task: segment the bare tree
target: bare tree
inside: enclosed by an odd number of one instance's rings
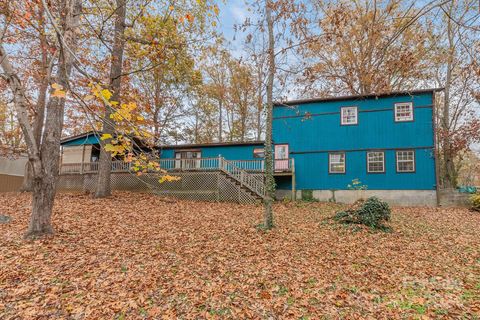
[[[273,155],[272,132],[273,106],[273,88],[275,77],[275,45],[274,22],[272,15],[272,4],[271,0],[265,0],[265,18],[267,26],[268,40],[268,49],[267,53],[268,59],[268,68],[266,94],[267,99],[266,106],[266,123],[265,146],[265,169],[266,191],[263,226],[266,230],[273,228],[273,211],[272,206],[275,195],[274,164]]]
[[[114,42],[111,57],[110,82],[110,90],[112,94],[111,100],[116,102],[120,101],[121,82],[123,66],[123,56],[125,48],[125,36],[126,4],[126,0],[116,0],[115,16],[114,37]],[[111,183],[110,179],[111,175],[111,153],[105,150],[104,146],[110,142],[111,138],[107,138],[101,142],[102,147],[100,151],[97,186],[95,197],[99,198],[106,197],[111,195]],[[103,126],[102,130],[103,134],[113,135],[115,130],[114,125],[110,117],[112,113],[111,105],[105,104],[105,113],[103,117]]]
[[[438,102],[440,109],[438,113],[439,129],[439,143],[441,151],[441,175],[443,187],[448,188],[455,188],[457,184],[458,173],[462,161],[456,161],[458,157],[467,151],[472,143],[480,142],[480,121],[475,106],[478,108],[478,102],[475,102],[475,96],[479,89],[479,81],[480,77],[475,68],[478,62],[478,52],[476,47],[480,33],[480,29],[476,28],[480,19],[480,15],[475,8],[477,2],[472,0],[452,1],[441,7],[442,18],[436,22],[438,26],[432,45],[434,54],[432,62],[429,66],[434,72],[434,78],[438,86],[445,89]]]
[[[54,91],[60,91],[64,88],[68,88],[70,75],[74,61],[74,49],[76,45],[81,11],[81,0],[63,0],[58,3],[58,17],[54,18],[47,5],[42,1],[43,7],[47,11],[56,33],[60,52],[54,78],[52,80],[56,84],[56,88],[51,90],[48,102],[45,107],[45,118],[43,122],[41,143],[38,143],[35,134],[35,128],[30,123],[29,118],[28,103],[26,98],[25,89],[12,65],[8,56],[2,44],[0,44],[0,65],[4,72],[4,76],[11,89],[19,124],[22,130],[28,150],[28,156],[33,168],[33,189],[32,212],[26,237],[36,237],[52,233],[51,216],[56,192],[55,187],[59,166],[60,141],[64,118],[65,95]]]

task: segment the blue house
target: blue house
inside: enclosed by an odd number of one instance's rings
[[[351,203],[357,199],[375,195],[393,204],[408,205],[437,205],[437,182],[435,156],[434,102],[436,89],[404,92],[394,92],[390,94],[295,100],[275,104],[273,112],[274,171],[277,187],[277,198],[289,197]],[[167,170],[188,171],[223,170],[243,186],[244,176],[253,175],[256,191],[263,189],[258,184],[258,174],[264,173],[264,141],[248,142],[228,142],[158,146],[155,151],[160,157],[160,166]],[[65,139],[62,143],[64,158],[64,163],[97,161],[99,152],[98,136],[93,133],[86,134]]]
[[[229,160],[263,160],[264,154],[263,150],[264,141],[250,141],[248,142],[221,142],[217,143],[195,144],[172,145],[162,146],[158,147],[160,158],[182,159],[209,158],[223,157]]]
[[[295,100],[276,104],[273,113],[273,136],[276,154],[287,154],[295,163],[297,198],[310,197],[321,200],[333,200],[341,202],[352,202],[360,197],[375,195],[391,203],[410,205],[437,205],[437,183],[435,159],[434,112],[434,96],[437,89],[405,92],[395,92],[383,95],[353,96],[299,100]],[[276,182],[279,193],[291,189],[292,180],[278,177]]]

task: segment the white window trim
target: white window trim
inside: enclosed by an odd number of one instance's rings
[[[385,152],[383,151],[370,151],[368,152],[367,153],[367,172],[370,173],[385,173]],[[369,154],[371,153],[381,153],[382,155],[382,161],[370,161]],[[381,162],[382,164],[382,171],[371,171],[369,166],[371,162],[372,163],[379,163]]]
[[[354,125],[358,124],[358,107],[354,106],[347,106],[345,107],[341,107],[341,125]],[[354,109],[355,111],[355,122],[348,123],[344,122],[344,118],[343,116],[344,110],[348,110],[346,109]]]
[[[345,152],[333,152],[328,154],[329,159],[328,160],[328,170],[330,174],[344,174],[346,171],[346,156]],[[343,171],[334,171],[330,170],[332,169],[331,165],[334,163],[338,164],[342,164],[342,162],[333,162],[331,161],[331,157],[332,155],[336,155],[338,154],[343,155]]]
[[[416,171],[416,157],[415,150],[397,150],[396,153],[396,168],[398,173],[412,173]],[[412,152],[413,156],[413,159],[411,160],[399,160],[398,155],[399,152]],[[413,160],[413,163],[412,170],[400,170],[399,165],[399,163],[404,162],[412,162]]]
[[[404,122],[413,121],[414,119],[414,110],[413,103],[411,102],[404,102],[402,103],[395,103],[394,108],[394,118],[395,122]],[[407,119],[399,119],[397,115],[397,108],[401,106],[409,106],[411,110],[411,116]]]

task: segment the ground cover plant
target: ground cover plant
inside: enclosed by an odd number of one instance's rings
[[[364,225],[374,229],[389,230],[389,228],[384,224],[389,221],[391,216],[391,210],[389,206],[386,202],[382,201],[376,197],[371,197],[365,200],[362,199],[357,201],[349,208],[345,210],[342,210],[336,213],[334,219],[339,222],[345,224],[353,224]]]
[[[480,317],[480,218],[467,209],[421,208],[393,207],[390,224],[394,232],[372,232],[366,228],[355,232],[331,219],[336,212],[345,208],[335,203],[276,203],[275,228],[268,232],[255,227],[262,218],[263,207],[228,203],[211,203],[180,201],[167,202],[156,196],[134,193],[116,193],[111,197],[99,200],[86,195],[58,194],[54,209],[55,236],[32,242],[22,240],[29,214],[30,196],[26,194],[0,194],[0,213],[11,217],[10,223],[0,224],[0,319],[244,319],[364,319],[416,319],[439,318],[474,319]]]
[[[480,193],[475,193],[477,194],[473,194],[470,198],[471,205],[472,209],[478,212],[480,212]]]

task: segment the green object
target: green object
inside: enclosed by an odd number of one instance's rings
[[[302,200],[307,201],[313,201],[313,191],[311,190],[303,190],[301,191],[302,195]]]
[[[341,223],[350,224],[360,224],[365,225],[372,228],[379,229],[385,229],[384,222],[388,221],[390,220],[391,212],[389,205],[376,197],[371,197],[363,202],[357,201],[356,205],[362,204],[358,207],[356,209],[354,204],[353,208],[343,211],[338,212],[333,218]]]
[[[464,193],[468,193],[473,194],[477,192],[477,188],[474,186],[459,186],[458,189],[459,192]]]
[[[470,198],[470,200],[472,207],[473,210],[478,211],[480,212],[480,193],[476,194],[473,194]]]

